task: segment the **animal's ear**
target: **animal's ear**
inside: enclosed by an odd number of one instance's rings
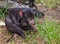
[[[22,17],[23,17],[23,12],[21,11],[19,11],[19,16]]]

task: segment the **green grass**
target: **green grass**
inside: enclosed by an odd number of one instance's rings
[[[4,20],[6,14],[9,7],[9,4],[7,4],[6,7],[0,8],[0,19]]]
[[[59,40],[60,42],[60,24],[58,24],[58,23],[54,21],[52,22],[48,20],[47,20],[41,25],[37,24],[39,25],[37,25],[39,29],[40,33],[40,36],[46,40],[47,44],[60,44]]]
[[[37,3],[40,3],[45,6],[49,8],[49,9],[56,8],[58,4],[59,6],[60,4],[60,0],[36,0]]]
[[[29,43],[33,44],[35,43],[38,44],[36,40],[38,37],[43,39],[44,41],[45,39],[46,44],[60,44],[60,23],[56,22],[56,20],[54,20],[50,21],[49,19],[45,19],[43,24],[38,24],[37,22],[36,27],[37,25],[38,29],[37,33],[33,34],[32,34],[29,32],[27,32],[26,36],[28,37],[24,40],[27,42],[31,42]],[[37,20],[37,19],[36,18],[36,20]]]

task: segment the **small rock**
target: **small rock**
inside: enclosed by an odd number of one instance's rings
[[[0,22],[0,26],[5,26],[5,22],[1,21]]]

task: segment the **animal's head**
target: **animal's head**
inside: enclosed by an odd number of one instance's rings
[[[35,24],[34,19],[34,15],[32,11],[34,10],[29,9],[28,10],[24,11],[26,10],[21,10],[20,9],[19,14],[21,18],[22,19],[26,22],[31,25],[34,25]]]
[[[25,11],[19,11],[19,13],[21,20],[21,24],[22,26],[26,26],[29,25],[34,32],[38,31],[37,30],[35,26],[35,22],[34,19],[35,13],[34,15],[33,9],[31,9],[33,10],[29,9]],[[27,25],[26,25],[26,24],[27,24]]]

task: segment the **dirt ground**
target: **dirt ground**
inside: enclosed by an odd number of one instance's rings
[[[6,43],[6,40],[11,37],[11,34],[7,31],[5,27],[2,28],[0,28],[0,44],[26,44],[28,43],[24,42],[24,40],[19,36],[14,39],[13,40],[15,42],[12,42],[12,39],[9,43]],[[58,6],[58,8],[50,10],[47,10],[49,9],[43,6],[38,6],[38,9],[44,13],[45,15],[45,17],[43,18],[49,17],[53,19],[55,19],[60,22],[60,6]],[[45,44],[41,38],[37,38],[37,40],[38,44]],[[42,20],[44,19],[40,19],[40,23]],[[30,43],[29,42],[29,44],[30,44]]]

